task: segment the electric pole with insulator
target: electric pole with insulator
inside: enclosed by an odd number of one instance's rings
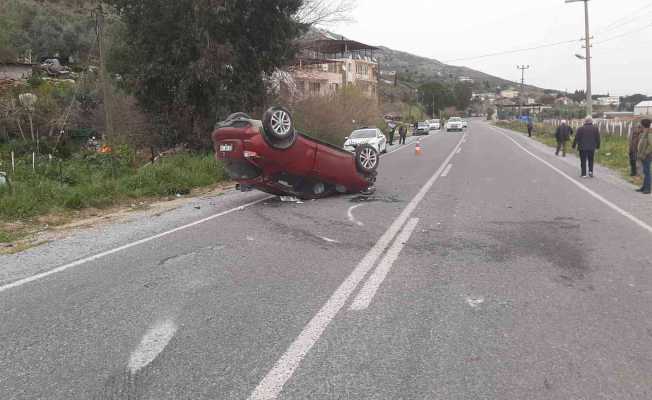
[[[591,57],[591,40],[593,39],[590,34],[589,13],[588,0],[566,0],[565,3],[571,3],[580,1],[584,1],[585,11],[585,36],[583,39],[585,43],[584,47],[586,51],[586,55],[583,57],[578,57],[586,60],[586,111],[588,116],[592,116],[593,112],[592,87]]]
[[[522,115],[523,97],[525,86],[525,70],[529,69],[530,65],[522,65],[516,67],[520,70],[521,70],[522,75],[521,84],[521,90],[519,96],[519,119],[520,119]]]

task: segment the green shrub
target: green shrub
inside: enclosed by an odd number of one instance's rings
[[[47,158],[40,158],[35,172],[31,169],[31,157],[17,160],[17,172],[11,176],[12,187],[0,188],[0,219],[10,219],[27,218],[42,214],[64,210],[78,210],[89,207],[103,208],[132,199],[148,197],[172,196],[178,194],[187,194],[193,189],[212,185],[227,178],[222,167],[212,156],[207,154],[197,155],[185,154],[163,159],[157,163],[136,168],[132,167],[134,152],[125,150],[114,155],[88,154],[78,154],[68,160],[49,162]]]

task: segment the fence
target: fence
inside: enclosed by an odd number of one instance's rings
[[[630,137],[634,128],[638,125],[638,121],[632,120],[628,121],[603,119],[594,119],[594,125],[598,127],[601,133],[605,135],[613,135],[623,137]],[[568,121],[569,125],[574,129],[581,127],[584,123],[584,120],[578,119]],[[544,123],[557,127],[561,124],[561,119],[546,119]]]

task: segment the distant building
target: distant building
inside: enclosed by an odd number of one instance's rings
[[[513,99],[519,97],[519,91],[513,90],[509,89],[511,90],[502,90],[500,93],[500,97],[508,99]]]
[[[635,106],[634,109],[634,115],[639,116],[652,116],[652,101],[643,101]]]
[[[620,102],[620,97],[618,96],[603,96],[605,97],[600,97],[596,99],[597,104],[601,105],[602,106],[619,106]]]
[[[474,80],[472,78],[464,76],[461,76],[457,79],[461,82],[466,83],[474,83]]]
[[[555,99],[555,104],[562,105],[568,105],[573,104],[573,100],[568,97],[564,96]]]
[[[27,79],[32,76],[32,71],[33,65],[24,63],[0,63],[0,80],[18,80]]]
[[[302,49],[297,59],[288,70],[294,82],[292,93],[293,97],[302,98],[313,96],[322,96],[334,93],[341,88],[349,85],[358,87],[370,97],[377,98],[377,93],[379,78],[379,64],[374,56],[378,48],[350,40],[338,40],[327,38],[325,39],[309,41],[301,44]]]

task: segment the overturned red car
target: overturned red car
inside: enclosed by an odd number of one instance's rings
[[[282,107],[273,107],[265,112],[262,120],[256,120],[243,113],[232,114],[225,121],[218,123],[212,135],[212,139],[216,158],[223,161],[227,172],[243,191],[254,189],[280,196],[294,196],[304,199],[322,198],[337,193],[359,193],[368,194],[373,192],[379,163],[379,153],[370,145],[361,145],[352,153],[310,137],[295,130],[291,113]]]

